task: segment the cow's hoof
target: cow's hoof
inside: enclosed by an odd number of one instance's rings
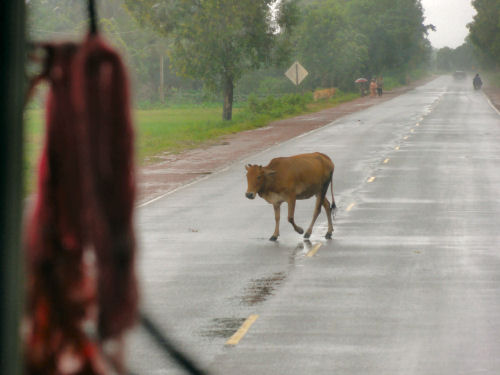
[[[304,230],[302,228],[298,227],[297,226],[296,230],[299,234],[303,234],[304,232]]]
[[[325,236],[326,239],[332,239],[332,232],[328,232]]]
[[[311,233],[305,233],[304,236],[304,238],[308,239],[310,237]]]
[[[270,237],[269,240],[272,241],[277,241],[277,236],[274,236],[274,235]]]

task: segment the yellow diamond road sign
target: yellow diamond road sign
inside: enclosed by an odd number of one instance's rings
[[[296,85],[299,85],[302,81],[308,74],[308,73],[304,67],[297,62],[296,62],[292,64],[292,66],[286,71],[285,75]]]

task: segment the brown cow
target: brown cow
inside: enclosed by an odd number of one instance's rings
[[[322,99],[328,99],[334,96],[335,92],[335,88],[328,88],[326,89],[318,90],[314,91],[313,96],[314,101],[316,101]]]
[[[311,224],[305,233],[303,238],[309,238],[314,224],[323,206],[326,212],[328,220],[328,230],[325,237],[330,240],[333,231],[332,216],[332,209],[336,209],[333,191],[333,185],[332,178],[335,165],[327,155],[318,152],[287,157],[273,158],[267,166],[251,165],[246,165],[248,187],[246,197],[253,200],[257,194],[269,203],[273,205],[275,214],[275,229],[273,234],[270,238],[271,241],[276,241],[279,235],[280,205],[286,201],[288,205],[288,220],[299,234],[304,233],[303,229],[295,224],[294,219],[295,204],[297,199],[307,199],[315,195],[317,200]],[[326,197],[327,189],[331,182],[332,206]]]

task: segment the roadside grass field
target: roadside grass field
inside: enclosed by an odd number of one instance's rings
[[[184,107],[153,110],[135,110],[134,115],[134,121],[136,129],[136,148],[137,162],[140,166],[158,161],[157,157],[163,153],[176,153],[186,149],[192,148],[223,135],[243,130],[247,128],[239,115],[239,109],[233,109],[233,120],[225,122],[221,120],[221,106],[210,106],[194,107]]]

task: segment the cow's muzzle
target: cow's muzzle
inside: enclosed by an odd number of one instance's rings
[[[254,199],[256,195],[257,194],[250,192],[248,192],[244,195],[249,199]]]

